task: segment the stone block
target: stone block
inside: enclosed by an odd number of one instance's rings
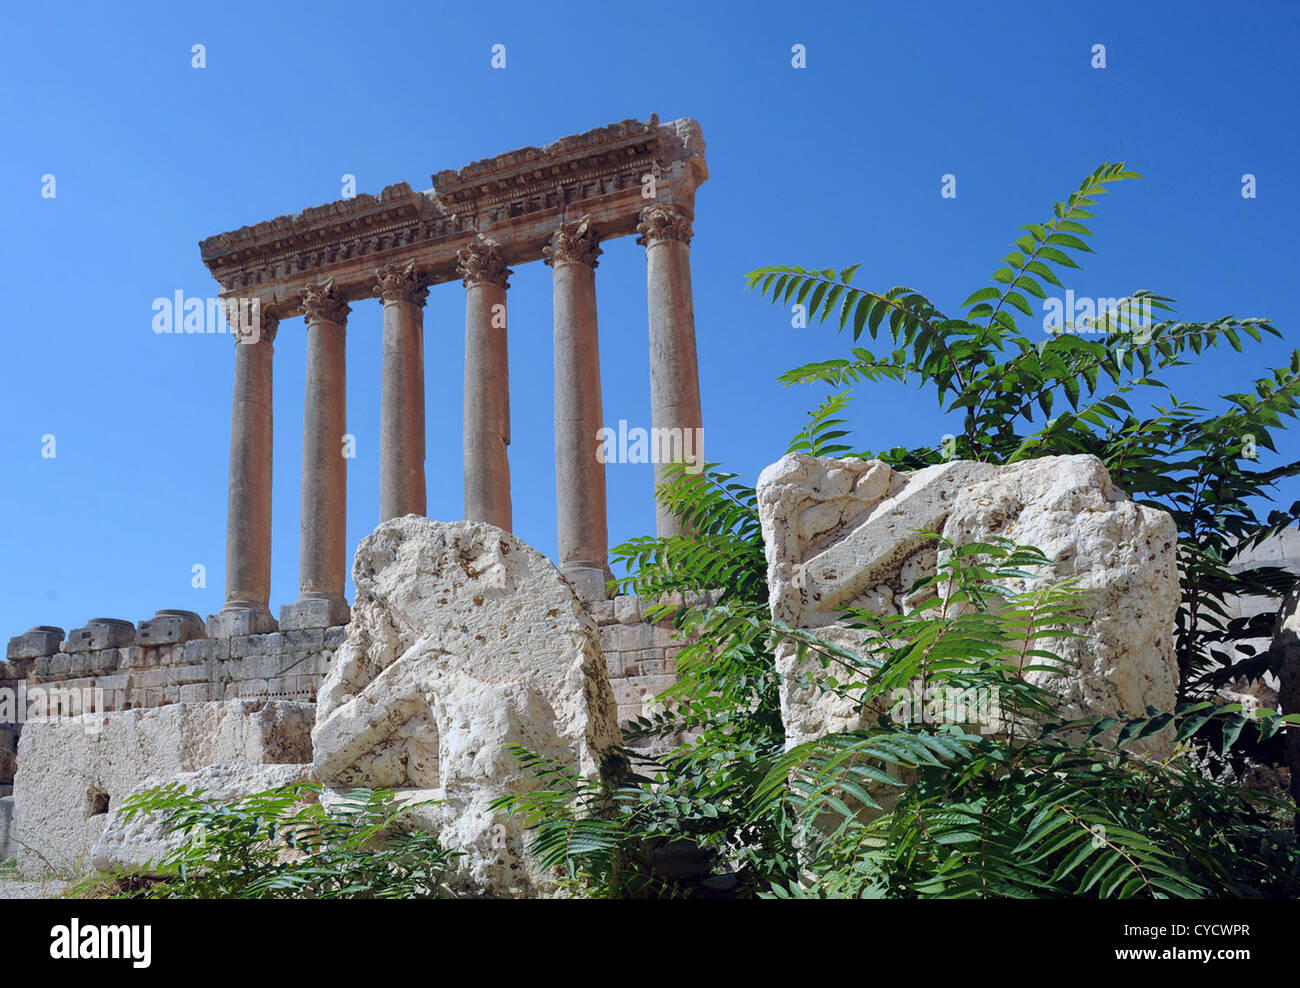
[[[215,615],[210,615],[207,622],[207,635],[211,638],[225,638],[269,633],[277,630],[277,622],[267,608],[254,608],[232,607],[224,609]]]
[[[80,652],[115,648],[135,644],[136,630],[134,623],[120,619],[110,618],[93,618],[84,627],[75,629],[69,633],[66,644],[67,652]]]
[[[621,624],[634,624],[641,620],[638,596],[624,595],[615,598],[613,602],[614,608],[614,619]]]
[[[212,661],[224,661],[231,656],[232,637],[227,637],[191,640],[184,643],[182,657],[177,657],[175,661],[182,661],[186,664],[195,664]]]
[[[54,626],[36,626],[21,635],[9,639],[5,655],[8,660],[31,659],[56,653],[64,637],[64,629]]]
[[[306,654],[321,650],[325,647],[325,637],[326,629],[322,628],[308,628],[284,631],[281,637],[280,651],[291,654]]]
[[[213,678],[211,667],[207,664],[197,664],[185,666],[171,667],[164,671],[165,681],[169,684],[183,685],[208,682]]]
[[[124,814],[110,807],[109,817],[90,854],[91,863],[98,871],[108,873],[126,871],[138,874],[151,874],[165,857],[183,844],[184,835],[166,830],[163,821],[149,814],[137,814],[128,821]],[[192,792],[202,791],[205,799],[230,803],[257,793],[290,785],[315,781],[311,764],[279,764],[263,765],[232,764],[206,766],[196,771],[167,775],[154,775],[132,788],[131,795],[161,786],[179,785]]]
[[[349,606],[345,603],[324,598],[304,598],[282,607],[280,617],[280,629],[285,630],[297,630],[311,628],[325,628],[347,624],[349,619]]]
[[[178,643],[198,638],[207,638],[207,632],[202,619],[197,613],[187,610],[159,609],[153,618],[140,622],[136,638],[137,643],[141,645],[152,645]]]
[[[314,705],[237,700],[217,703],[187,703],[114,712],[98,717],[78,717],[25,724],[19,743],[18,770],[14,787],[15,836],[20,843],[19,864],[24,871],[41,872],[49,868],[85,870],[90,850],[111,810],[147,777],[193,771],[214,764],[301,764],[311,759],[310,731],[314,718]]]
[[[614,601],[607,599],[589,602],[587,606],[592,617],[599,625],[610,624],[615,622]]]
[[[604,653],[607,670],[607,675],[611,677],[622,677],[625,673],[624,653],[607,651]]]

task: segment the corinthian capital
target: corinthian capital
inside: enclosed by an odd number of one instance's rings
[[[421,286],[419,276],[412,260],[402,264],[390,264],[375,271],[376,282],[382,302],[409,302],[423,306],[428,294],[427,289]]]
[[[262,342],[273,343],[278,330],[279,318],[274,307],[269,305],[262,305],[258,298],[246,298],[230,297],[223,301],[227,324],[237,344]]]
[[[693,235],[692,224],[689,215],[679,207],[660,204],[655,204],[642,210],[637,230],[639,234],[636,243],[646,245],[667,240],[677,240],[689,246]]]
[[[514,272],[505,263],[497,245],[486,240],[480,235],[457,253],[457,272],[462,278],[466,288],[481,284],[494,284],[504,289],[508,288],[508,277]]]
[[[308,324],[319,322],[330,322],[344,325],[351,308],[341,293],[334,287],[332,278],[324,282],[307,286],[300,291],[305,318]]]
[[[597,258],[603,252],[599,246],[589,216],[584,216],[576,223],[563,226],[553,235],[549,246],[543,247],[544,263],[551,266],[566,263],[583,263],[594,269],[598,264]]]

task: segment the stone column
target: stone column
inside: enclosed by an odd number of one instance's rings
[[[300,594],[297,601],[281,609],[281,629],[328,627],[346,623],[350,613],[343,594],[347,567],[346,518],[346,462],[343,443],[346,431],[345,324],[350,308],[330,280],[301,290],[307,329],[307,363],[300,530]]]
[[[696,469],[703,467],[702,424],[689,255],[692,234],[690,214],[681,206],[655,204],[641,211],[638,242],[646,246],[649,309],[652,441],[656,487],[664,482],[666,462],[677,460],[695,464]],[[661,537],[682,534],[681,519],[656,503],[657,532]]]
[[[426,509],[423,333],[423,306],[428,293],[420,284],[412,261],[402,265],[390,265],[376,272],[377,285],[383,304],[382,359],[380,438],[380,522],[408,514],[425,515]]]
[[[559,568],[583,600],[605,600],[606,582],[612,578],[607,559],[608,547],[604,464],[597,454],[603,419],[594,270],[601,252],[587,216],[575,224],[560,228],[544,250],[545,262],[553,268],[556,481]]]
[[[220,613],[208,619],[208,632],[215,637],[260,634],[277,630],[277,624],[269,609],[273,446],[272,359],[278,319],[272,310],[256,304],[242,311],[232,304],[228,321],[236,337],[228,501],[225,602]]]
[[[513,525],[508,452],[510,437],[506,295],[511,269],[507,268],[497,246],[480,237],[458,253],[458,270],[466,289],[466,334],[463,459],[465,519],[490,523],[508,532]]]

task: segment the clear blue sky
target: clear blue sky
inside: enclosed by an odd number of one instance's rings
[[[1180,316],[1268,315],[1289,337],[1238,355],[1217,353],[1177,377],[1181,396],[1206,400],[1246,384],[1296,345],[1299,186],[1296,106],[1300,3],[1003,3],[307,4],[10,4],[0,45],[0,223],[7,348],[0,405],[2,580],[0,639],[38,623],[75,627],[94,615],[141,620],[163,606],[213,613],[222,605],[232,356],[229,336],[157,336],[150,327],[155,297],[214,293],[196,244],[206,236],[338,198],[345,172],[367,193],[402,179],[423,190],[434,171],[631,117],[696,117],[704,128],[711,178],[699,191],[692,259],[707,452],[751,479],[781,452],[821,394],[775,383],[783,370],[845,349],[829,329],[792,330],[788,314],[743,291],[743,273],[763,264],[862,265],[858,283],[879,288],[908,283],[952,309],[992,273],[1022,224],[1039,221],[1102,160],[1126,160],[1147,179],[1120,185],[1099,210],[1095,256],[1069,285],[1080,296],[1119,296],[1144,287],[1178,299]],[[539,264],[519,268],[510,290],[515,532],[549,554],[555,552],[550,271]],[[643,251],[629,239],[608,243],[597,276],[606,422],[649,423],[648,370]],[[448,284],[432,290],[426,313],[429,515],[460,518],[463,291]],[[284,322],[276,346],[273,610],[297,597],[304,337],[301,319]],[[372,301],[354,304],[348,332],[348,423],[359,444],[349,475],[349,543],[371,531],[378,517],[379,307]],[[862,447],[931,444],[948,429],[926,399],[886,386],[862,389],[851,415]],[[612,465],[608,472],[612,543],[653,529],[650,469]],[[1241,175],[1257,175],[1258,199],[1241,198]],[[490,68],[490,47],[507,45],[507,69]],[[957,176],[957,199],[940,198],[942,174]],[[807,46],[807,69],[790,67],[793,44]],[[191,45],[206,45],[207,68],[191,68]],[[1089,66],[1095,43],[1107,45],[1107,68]],[[207,589],[190,587],[195,563],[207,566]],[[41,198],[42,175],[56,176],[56,199]],[[56,436],[56,458],[41,457],[43,435]]]

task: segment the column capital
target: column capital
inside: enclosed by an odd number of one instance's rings
[[[323,282],[308,286],[299,291],[307,324],[327,322],[345,325],[347,316],[351,310],[344,296],[334,287],[332,278]]]
[[[466,288],[482,284],[493,284],[508,290],[508,278],[514,271],[507,267],[497,244],[488,241],[480,235],[476,235],[475,239],[457,252],[457,272],[462,278]]]
[[[598,264],[597,258],[603,251],[598,245],[598,241],[594,231],[591,227],[591,218],[587,214],[575,223],[562,225],[553,235],[549,245],[543,248],[544,262],[548,267],[566,263],[583,263],[594,269]]]
[[[420,277],[412,260],[402,264],[390,264],[375,271],[376,284],[383,303],[398,302],[408,302],[423,306],[427,298],[429,290],[422,286]]]
[[[692,219],[688,212],[681,207],[661,204],[656,204],[642,209],[637,229],[638,233],[637,243],[648,246],[654,243],[669,240],[679,241],[689,246],[693,236]]]
[[[273,343],[277,335],[280,318],[274,306],[261,304],[258,298],[249,299],[229,298],[223,302],[227,322],[236,344],[264,342]]]

